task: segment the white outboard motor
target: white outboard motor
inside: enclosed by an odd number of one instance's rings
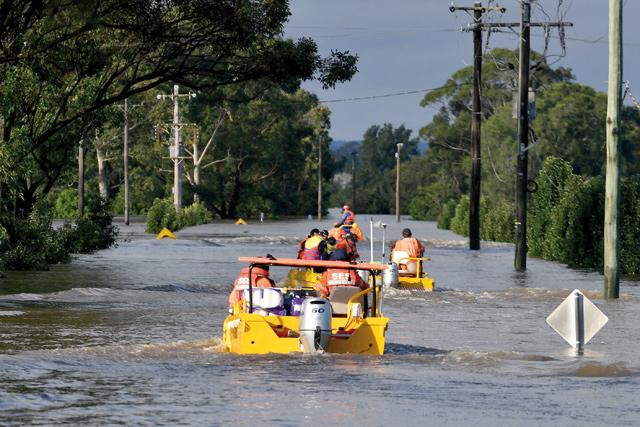
[[[306,298],[303,302],[300,317],[300,330],[299,345],[302,352],[307,353],[323,352],[326,348],[329,342],[331,335],[331,326],[332,310],[329,300],[324,298]]]
[[[387,264],[387,269],[384,270],[382,276],[383,286],[387,288],[398,288],[398,265],[392,261],[391,263]]]

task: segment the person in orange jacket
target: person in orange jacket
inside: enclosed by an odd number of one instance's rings
[[[229,307],[232,308],[234,305],[242,300],[242,295],[244,290],[249,288],[249,267],[243,267],[235,281],[233,289],[228,298]],[[275,283],[269,277],[269,266],[264,266],[262,267],[254,267],[251,269],[252,287],[272,288],[275,287]]]
[[[330,295],[332,289],[338,286],[356,286],[363,290],[368,289],[368,284],[362,280],[362,278],[357,274],[355,270],[339,268],[331,268],[323,272],[320,282],[316,284],[315,288],[322,296],[327,297]]]
[[[300,242],[299,246],[299,250],[297,255],[297,259],[302,259],[302,253],[303,255],[305,249],[305,245],[308,239],[312,237],[320,235],[320,230],[316,228],[315,228],[310,231],[310,232],[307,237]]]
[[[349,205],[344,204],[343,208],[342,219],[338,222],[334,224],[334,227],[339,228],[343,226],[350,227],[355,223],[355,215],[350,209]]]
[[[408,269],[417,262],[408,260],[404,260],[404,262],[399,262],[399,260],[394,259],[394,252],[402,253],[411,258],[419,258],[423,257],[425,249],[424,245],[417,239],[413,237],[410,229],[406,228],[402,231],[403,238],[398,240],[393,244],[390,259],[398,263],[401,270]]]
[[[357,237],[352,234],[345,234],[344,238],[336,243],[335,250],[330,254],[329,260],[354,261],[359,258],[359,254],[357,250],[356,241],[357,243]]]

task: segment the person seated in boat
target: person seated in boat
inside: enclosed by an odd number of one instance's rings
[[[410,260],[409,258],[420,258],[423,256],[425,249],[424,245],[417,239],[413,237],[410,229],[406,228],[402,230],[402,239],[397,240],[392,246],[391,257],[390,255],[391,261],[398,264],[399,272],[402,275],[416,275],[418,263],[414,260]]]
[[[355,261],[359,256],[356,245],[357,239],[356,235],[350,234],[346,234],[344,238],[336,243],[335,250],[331,254],[329,258],[330,260],[339,261],[349,261],[347,262]]]
[[[320,255],[322,260],[329,260],[332,253],[335,251],[337,243],[335,237],[328,237],[320,243],[319,246]]]
[[[239,276],[235,280],[233,289],[228,298],[229,307],[232,308],[234,305],[242,300],[243,291],[249,288],[249,267],[245,267],[241,269]],[[251,269],[252,287],[271,288],[275,287],[275,283],[269,276],[269,266],[256,266]]]
[[[320,242],[324,240],[319,231],[318,233],[314,235],[307,238],[304,243],[303,247],[301,252],[299,258],[305,260],[317,260],[321,259],[321,255],[319,247]]]
[[[308,239],[314,236],[320,235],[320,233],[319,229],[315,228],[310,231],[310,232],[306,238],[301,241],[299,245],[299,249],[297,257],[298,259],[302,259],[301,257],[303,252],[304,252],[305,247],[305,243],[306,243]]]
[[[369,285],[357,274],[355,270],[335,268],[329,268],[323,273],[319,282],[315,286],[315,288],[322,296],[327,297],[331,294],[332,289],[339,286],[355,286],[363,290],[367,289]]]

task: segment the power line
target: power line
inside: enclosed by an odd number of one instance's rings
[[[384,98],[408,95],[420,93],[425,93],[441,89],[448,87],[448,85],[444,85],[436,88],[423,89],[392,93],[376,95],[360,97],[345,98],[324,100],[318,101],[321,103],[330,103],[345,102],[365,100]],[[458,87],[462,85],[455,85]]]

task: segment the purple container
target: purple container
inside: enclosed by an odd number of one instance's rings
[[[305,298],[296,296],[297,297],[292,298],[291,302],[290,315],[293,316],[300,316],[301,310],[304,299]]]

